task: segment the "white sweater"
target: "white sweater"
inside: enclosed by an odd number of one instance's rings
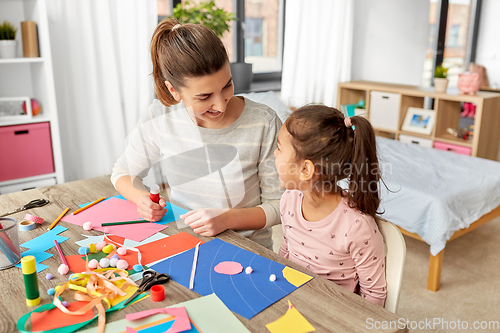
[[[229,126],[221,129],[209,129],[197,126],[189,116],[183,102],[167,108],[156,99],[128,137],[125,151],[116,163],[113,169],[111,180],[114,186],[119,178],[126,175],[143,179],[151,167],[159,167],[167,178],[162,181],[169,184],[172,198],[192,209],[209,208],[235,208],[262,207],[266,216],[266,226],[260,230],[238,231],[243,235],[268,248],[272,248],[272,231],[269,227],[280,223],[279,200],[283,192],[281,188],[274,162],[274,153],[277,137],[282,123],[274,111],[268,107],[245,98],[245,108],[237,120]]]

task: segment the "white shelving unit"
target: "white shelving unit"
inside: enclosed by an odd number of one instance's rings
[[[46,5],[46,0],[0,0],[0,22],[7,20],[19,29],[16,35],[17,45],[17,57],[10,59],[0,59],[0,98],[11,98],[25,96],[36,99],[41,104],[41,111],[38,115],[30,117],[24,116],[0,116],[0,131],[8,130],[7,126],[27,126],[43,123],[48,123],[50,130],[50,143],[52,152],[53,172],[46,172],[7,180],[5,169],[0,166],[0,194],[36,187],[46,186],[57,183],[64,183],[64,177],[57,107],[56,101],[49,33]],[[20,25],[21,21],[35,21],[37,26],[39,57],[35,58],[24,58],[22,50],[22,37]],[[16,153],[14,158],[10,156],[0,156],[1,163],[11,169],[25,163],[29,157],[30,151],[36,152],[38,142],[29,142],[21,147],[23,153]],[[15,145],[17,141],[12,140],[12,136],[0,137],[0,145]],[[43,160],[48,160],[49,156],[45,156]],[[36,165],[37,161],[28,161]],[[1,172],[5,172],[2,178]]]

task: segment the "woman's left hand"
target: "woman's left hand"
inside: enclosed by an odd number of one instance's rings
[[[204,208],[190,211],[185,214],[180,216],[181,220],[182,218],[186,224],[192,228],[194,232],[202,236],[214,236],[230,228],[229,225],[229,209]]]

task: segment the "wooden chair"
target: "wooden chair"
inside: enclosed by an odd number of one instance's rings
[[[386,270],[387,292],[386,302],[384,308],[396,314],[401,289],[406,252],[406,244],[403,235],[396,225],[384,220],[380,220],[379,224],[379,228],[384,238],[386,249]]]

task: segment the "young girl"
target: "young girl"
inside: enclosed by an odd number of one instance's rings
[[[336,283],[376,304],[384,305],[386,294],[384,243],[375,221],[379,204],[378,185],[380,177],[374,132],[369,122],[363,117],[344,118],[341,112],[336,109],[320,105],[308,105],[293,112],[280,130],[275,161],[282,187],[285,189],[280,205],[283,233],[283,239],[280,250],[281,255]],[[349,185],[345,191],[339,185],[339,180]]]
[[[272,248],[271,226],[280,223],[279,202],[282,193],[274,163],[273,151],[281,122],[275,112],[268,107],[244,98],[235,96],[227,53],[220,39],[208,28],[201,25],[189,24],[181,25],[174,19],[168,19],[158,25],[152,37],[151,50],[155,87],[157,98],[129,137],[125,151],[115,164],[111,178],[116,189],[127,199],[136,204],[142,218],[152,221],[158,221],[165,215],[166,199],[161,197],[159,204],[153,203],[141,181],[153,165],[158,165],[161,173],[165,175],[171,189],[171,198],[193,209],[180,217],[197,233],[204,236],[212,236],[229,229],[239,230],[242,234],[268,248]]]

